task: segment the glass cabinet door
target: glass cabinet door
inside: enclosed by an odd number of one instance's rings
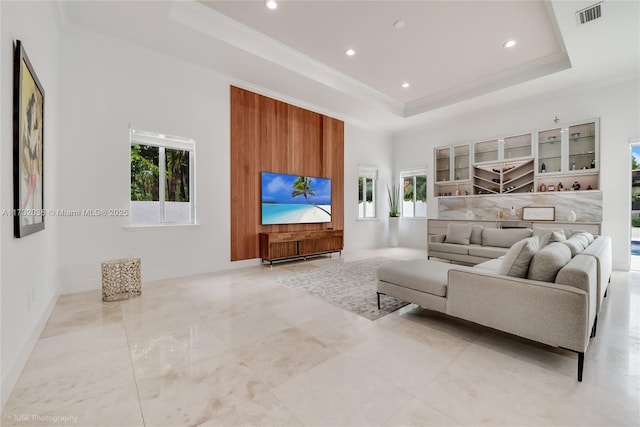
[[[443,148],[437,148],[435,157],[436,161],[435,169],[436,171],[436,182],[445,182],[451,180],[450,166],[451,158],[451,147],[445,147]]]
[[[531,157],[532,156],[532,152],[531,133],[527,134],[519,135],[504,138],[504,142],[503,149],[504,160],[507,160],[520,158]]]
[[[538,132],[538,173],[560,172],[562,169],[562,152],[561,129],[557,128]]]
[[[499,142],[496,138],[496,140],[492,140],[479,142],[474,143],[474,161],[478,163],[496,161],[499,159],[498,154]]]
[[[468,180],[470,176],[470,165],[469,152],[470,154],[469,144],[454,146],[454,180]]]
[[[592,169],[596,167],[595,138],[595,123],[592,122],[568,127],[568,166],[569,170],[577,170]]]

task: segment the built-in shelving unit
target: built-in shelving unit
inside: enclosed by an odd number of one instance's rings
[[[499,194],[544,191],[599,190],[599,118],[582,121],[562,124],[529,132],[491,139],[481,140],[464,145],[442,147],[435,150],[446,149],[447,156],[436,162],[436,178],[434,192],[436,196]],[[471,178],[464,181],[464,162],[460,174],[457,158],[464,159],[455,153],[465,153],[464,147],[468,149],[471,165]],[[517,164],[513,171],[502,171],[506,166]]]
[[[487,164],[478,164],[474,166],[474,194],[499,194],[529,192],[534,191],[534,159],[530,158],[531,159],[514,162],[506,162]]]

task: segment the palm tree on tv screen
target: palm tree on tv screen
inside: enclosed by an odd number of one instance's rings
[[[303,195],[306,202],[323,211],[331,217],[331,213],[319,206],[309,201],[308,196],[311,195],[311,196],[315,195],[315,191],[310,187],[313,181],[307,177],[302,176],[298,176],[294,182],[292,186],[293,190],[291,194],[292,198]]]

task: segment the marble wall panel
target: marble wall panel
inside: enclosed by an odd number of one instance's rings
[[[486,195],[450,197],[438,197],[438,219],[489,220],[500,219],[500,212],[505,220],[521,219],[523,207],[534,206],[555,206],[556,221],[567,222],[602,222],[602,216],[603,200],[601,191],[593,190],[578,191],[551,192],[541,193],[525,193],[501,195]]]

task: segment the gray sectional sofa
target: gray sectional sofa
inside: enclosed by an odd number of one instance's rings
[[[588,233],[574,233],[576,237],[567,240],[564,231],[556,230],[535,231],[527,230],[531,236],[517,241],[500,257],[483,262],[474,267],[426,260],[398,261],[379,268],[377,287],[378,299],[384,294],[456,317],[552,346],[567,349],[578,353],[578,380],[582,381],[584,354],[589,344],[590,337],[595,336],[597,319],[611,274],[611,239],[605,236],[595,238]],[[512,238],[514,230],[503,230]]]

